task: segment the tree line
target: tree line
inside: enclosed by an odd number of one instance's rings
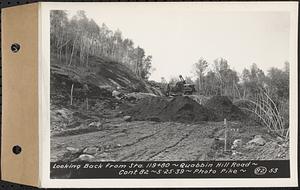
[[[248,68],[244,68],[241,74],[231,68],[228,62],[225,58],[220,57],[214,60],[213,63],[209,63],[205,58],[200,58],[193,66],[194,81],[192,76],[187,76],[185,78],[187,83],[195,84],[198,95],[210,96],[221,95],[231,97],[231,99],[247,99],[252,98],[262,91],[266,91],[275,101],[283,101],[289,99],[289,63],[285,61],[283,69],[272,67],[266,73],[254,63]],[[172,77],[169,82],[169,83],[174,84],[179,80],[177,77]],[[161,83],[168,83],[167,81],[163,76],[161,79]]]
[[[194,69],[193,69],[196,79],[194,80],[187,76],[185,81],[188,83],[195,84],[198,95],[202,95],[207,97],[219,95],[230,97],[234,101],[240,102],[239,106],[246,110],[252,112],[262,124],[268,127],[272,131],[281,136],[286,137],[289,135],[288,124],[289,126],[289,63],[285,61],[283,69],[272,67],[266,73],[254,63],[250,67],[243,70],[241,74],[230,68],[230,66],[227,60],[223,58],[214,59],[213,63],[210,63],[202,57],[193,65]],[[174,84],[179,80],[176,78],[171,78],[170,83]],[[162,83],[166,83],[166,79],[162,78]]]
[[[99,56],[106,57],[113,61],[126,65],[130,69],[140,78],[146,79],[150,76],[152,56],[151,55],[147,55],[144,49],[140,47],[134,47],[134,43],[131,39],[123,38],[121,30],[111,31],[104,23],[100,26],[92,19],[87,18],[85,11],[79,11],[71,18],[68,17],[68,12],[63,10],[53,10],[50,14],[50,24],[51,22],[50,32],[51,54],[59,59],[61,64],[62,63],[69,66],[79,66],[90,67],[89,60],[91,56]]]

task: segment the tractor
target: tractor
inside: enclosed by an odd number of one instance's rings
[[[169,84],[168,83],[167,88],[166,95],[169,96],[176,96],[187,95],[191,95],[195,92],[196,92],[194,84],[186,84],[186,82],[183,78],[182,75],[179,75],[180,82],[179,80],[175,85],[176,86],[172,86]]]

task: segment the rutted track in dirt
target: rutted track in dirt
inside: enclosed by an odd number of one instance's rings
[[[164,152],[168,152],[168,150],[175,147],[181,142],[190,136],[191,134],[195,129],[195,126],[193,129],[189,131],[189,133],[184,135],[183,137],[173,144],[164,148],[164,149],[158,152],[147,159],[147,161],[151,160],[157,156]]]
[[[220,127],[219,125],[187,124],[171,122],[136,121],[125,123],[118,123],[118,121],[113,121],[104,125],[102,130],[96,132],[62,137],[55,137],[51,138],[51,160],[54,161],[60,160],[61,155],[65,153],[67,147],[83,148],[89,146],[97,146],[108,147],[107,150],[100,154],[95,156],[95,161],[103,160],[112,161],[151,161],[158,160],[162,161],[167,160],[204,160],[214,141],[213,138],[209,138],[216,127]]]
[[[133,146],[137,144],[142,142],[142,141],[147,139],[148,138],[153,137],[153,136],[158,134],[163,130],[165,129],[162,129],[158,131],[153,133],[154,134],[147,135],[140,138],[133,142],[123,145],[122,146],[122,147],[126,147]]]
[[[220,126],[216,126],[212,125],[210,126],[196,125],[192,125],[192,127],[194,127],[187,136],[180,141],[174,146],[168,148],[164,151],[161,152],[154,157],[151,158],[151,160],[158,160],[162,161],[166,160],[175,160],[179,161],[190,160],[205,160],[207,156],[207,154],[210,150],[214,142],[214,138],[207,138],[212,135],[213,129]]]

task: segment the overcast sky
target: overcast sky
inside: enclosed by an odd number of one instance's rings
[[[103,22],[112,30],[120,29],[124,37],[134,40],[135,46],[138,45],[144,49],[148,55],[152,55],[153,59],[152,64],[155,69],[150,78],[156,80],[160,81],[161,77],[168,79],[173,76],[177,77],[180,73],[184,76],[192,76],[193,64],[201,57],[205,58],[209,63],[213,63],[213,60],[219,57],[227,59],[230,67],[240,72],[246,67],[248,68],[252,63],[255,63],[266,72],[272,66],[283,68],[284,62],[289,60],[289,28],[290,16],[288,12],[246,11],[208,11],[201,8],[201,4],[190,6],[148,6],[145,10],[145,6],[128,6],[99,6],[85,10],[88,17],[94,19],[100,26]]]

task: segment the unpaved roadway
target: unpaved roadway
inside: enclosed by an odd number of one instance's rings
[[[124,122],[121,118],[116,118],[101,126],[97,131],[81,134],[65,136],[51,136],[51,161],[66,161],[66,154],[70,148],[82,150],[87,147],[98,147],[99,149],[93,156],[92,161],[179,161],[206,160],[208,152],[210,152],[215,140],[214,135],[215,131],[222,129],[222,122],[205,122],[205,124],[187,124],[172,122],[163,122],[141,121]]]

